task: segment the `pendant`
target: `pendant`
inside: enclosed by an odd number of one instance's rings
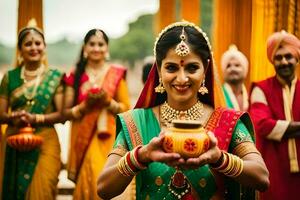
[[[176,188],[183,188],[185,186],[185,182],[186,183],[184,174],[179,170],[176,170],[176,171],[172,178],[171,179],[172,183],[171,181],[172,186],[174,186]]]
[[[191,187],[187,180],[187,179],[181,170],[176,169],[176,171],[171,178],[171,179],[168,186],[169,191],[179,200],[180,199],[185,199],[185,197],[189,197],[186,199],[191,199],[192,195],[190,194],[191,192]]]

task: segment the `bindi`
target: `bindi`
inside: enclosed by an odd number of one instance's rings
[[[180,66],[184,66],[184,60],[180,60]]]

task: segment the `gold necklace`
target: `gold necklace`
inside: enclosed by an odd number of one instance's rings
[[[34,99],[35,96],[37,91],[38,86],[41,80],[42,75],[44,71],[44,65],[41,65],[36,71],[38,72],[36,76],[33,80],[27,81],[25,75],[25,67],[24,65],[21,69],[21,79],[25,80],[24,81],[24,84],[28,84],[29,82],[33,82],[33,87],[31,90],[31,88],[26,86],[26,89],[24,93],[24,96],[27,100],[26,104],[29,106],[33,106],[35,104]]]
[[[160,106],[161,119],[163,124],[166,125],[170,124],[172,121],[173,120],[179,119],[182,120],[199,120],[204,114],[204,107],[202,103],[198,100],[196,104],[195,104],[190,108],[186,110],[180,111],[173,108],[166,102],[164,102],[164,104]]]

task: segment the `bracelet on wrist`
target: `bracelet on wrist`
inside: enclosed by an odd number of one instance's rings
[[[35,114],[35,119],[36,123],[44,123],[45,121],[45,115],[43,114]]]
[[[143,146],[139,145],[141,146],[138,146],[131,151],[126,153],[118,162],[117,167],[118,171],[124,176],[135,176],[138,172],[147,168],[148,167],[144,164],[138,161],[137,151]]]
[[[217,168],[221,166],[224,160],[224,155],[222,151],[221,150],[221,155],[218,160],[214,163],[210,163],[210,166],[213,168]]]

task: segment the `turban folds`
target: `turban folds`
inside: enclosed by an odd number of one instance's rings
[[[283,46],[290,51],[290,52],[299,62],[300,54],[300,42],[298,38],[292,34],[285,32],[287,31],[282,31],[280,32],[276,32],[269,36],[269,37],[267,40],[267,56],[270,62],[273,63],[274,61],[274,56],[279,47]]]
[[[244,76],[246,76],[248,72],[248,61],[246,57],[243,53],[239,51],[235,45],[230,45],[229,49],[222,55],[221,62],[222,72],[224,73],[225,70],[230,60],[233,58],[237,59],[240,62],[244,72]]]

